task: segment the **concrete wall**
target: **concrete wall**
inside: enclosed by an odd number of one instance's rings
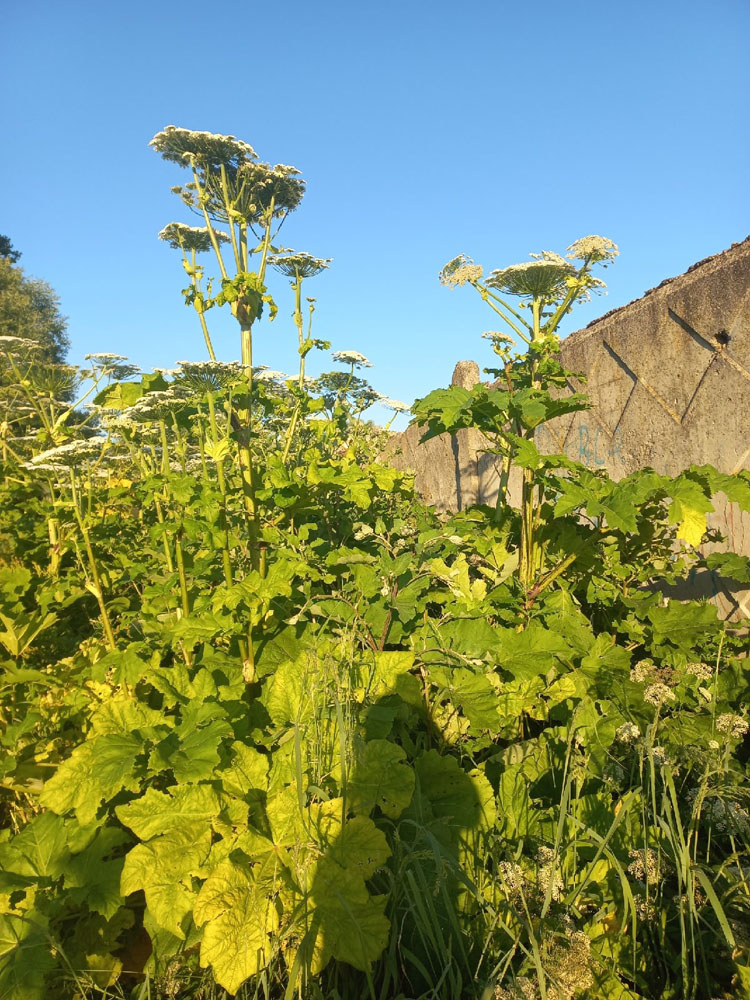
[[[683,275],[666,281],[631,304],[611,312],[562,341],[562,360],[567,369],[584,374],[588,381],[570,380],[570,390],[587,392],[594,407],[589,411],[560,418],[541,427],[536,442],[544,452],[563,452],[591,467],[605,469],[615,480],[643,466],[672,476],[692,464],[712,464],[725,473],[750,468],[750,238],[693,266]],[[400,467],[414,470],[418,490],[439,509],[454,510],[475,504],[496,502],[498,473],[496,456],[482,454],[483,437],[471,429],[419,445],[420,429],[413,427],[390,441],[384,457]],[[725,544],[707,546],[705,551],[729,549],[750,556],[750,516],[717,498],[717,509],[708,522],[728,538]],[[694,592],[714,598],[724,613],[750,613],[750,596],[731,581],[721,581],[713,573],[693,580]],[[479,370],[474,362],[458,362],[452,383],[469,386],[479,381]]]

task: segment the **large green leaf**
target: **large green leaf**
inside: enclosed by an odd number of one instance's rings
[[[368,816],[356,816],[342,821],[344,801],[341,797],[310,806],[310,830],[323,851],[338,864],[358,874],[364,879],[369,879],[379,867],[383,865],[391,853],[385,835]]]
[[[64,881],[71,902],[86,904],[90,910],[97,912],[107,919],[113,917],[123,902],[120,886],[124,860],[119,854],[119,850],[129,839],[121,829],[105,828],[99,831],[94,841],[81,852],[70,859],[66,865]]]
[[[221,803],[218,795],[209,784],[179,785],[164,793],[151,787],[140,797],[123,806],[118,806],[115,811],[118,819],[141,839],[145,840],[186,826],[201,825],[205,828],[209,827],[213,818],[220,812]]]
[[[706,563],[709,569],[719,572],[722,576],[727,577],[742,583],[750,583],[750,557],[733,553],[712,553],[706,559]]]
[[[215,702],[191,702],[183,711],[183,717],[178,727],[161,742],[149,758],[149,766],[155,770],[170,768],[178,782],[198,781],[211,778],[219,763],[219,743],[233,732],[231,727],[222,717],[226,712]]]
[[[268,782],[269,756],[240,742],[233,742],[232,747],[232,758],[229,766],[219,773],[223,788],[228,793],[242,798],[248,795],[252,790],[266,790]]]
[[[437,750],[428,750],[415,763],[419,786],[419,797],[428,801],[432,816],[440,820],[460,835],[473,831],[488,829],[494,822],[496,813],[492,789],[484,775],[479,771],[465,772],[454,757],[441,755]]]
[[[55,965],[50,952],[51,944],[46,932],[46,917],[33,910],[22,915],[0,914],[0,1000],[47,1000],[50,995],[44,984],[45,976]]]
[[[304,802],[304,795],[301,796],[296,783],[275,788],[268,793],[266,812],[271,829],[273,842],[276,846],[290,846],[310,840],[309,814]]]
[[[474,729],[496,731],[499,726],[498,703],[498,692],[486,674],[473,672],[467,668],[433,668],[430,672],[430,678],[438,683],[448,695],[452,704],[459,707]]]
[[[696,482],[686,477],[682,476],[673,482],[669,490],[673,498],[669,508],[669,521],[673,524],[678,524],[677,536],[683,539],[690,545],[697,548],[706,530],[706,514],[714,510],[713,504],[703,488]]]
[[[324,857],[316,865],[309,894],[312,905],[311,932],[315,934],[313,950],[312,972],[320,972],[331,958],[344,962],[362,971],[368,971],[374,961],[380,957],[388,941],[390,922],[384,914],[387,896],[370,896],[362,876],[349,868],[343,868],[330,858]]]
[[[314,678],[320,673],[319,661],[314,653],[303,652],[297,659],[280,663],[267,682],[262,699],[271,720],[277,725],[293,723],[298,725],[306,721],[312,716],[314,708],[313,691]]]
[[[712,604],[684,603],[670,600],[666,606],[657,606],[649,609],[648,616],[653,626],[654,640],[659,644],[668,643],[689,652],[699,638],[718,631],[721,627],[716,607]]]
[[[256,881],[254,869],[227,860],[218,866],[204,884],[195,903],[193,914],[196,923],[203,926],[200,959],[202,967],[210,966],[218,983],[231,993],[235,994],[243,982],[263,969],[269,962],[274,950],[272,938],[279,926],[279,915],[267,885]]]
[[[86,826],[93,822],[102,801],[107,801],[123,790],[135,791],[138,787],[138,781],[134,774],[135,759],[144,747],[139,736],[119,733],[109,733],[91,738],[74,750],[72,755],[60,765],[51,779],[46,782],[40,796],[40,804],[62,815],[73,808],[81,825]]]
[[[49,811],[35,817],[14,837],[8,842],[0,844],[0,866],[3,870],[26,876],[57,879],[65,869],[69,853],[64,819]]]
[[[532,621],[526,629],[520,632],[507,628],[498,630],[499,651],[498,660],[501,667],[513,674],[515,679],[529,678],[547,671],[558,662],[558,657],[565,657],[571,654],[571,648],[565,639],[554,631],[545,628],[537,622]]]
[[[359,746],[348,788],[351,808],[357,813],[368,814],[377,806],[390,818],[396,819],[410,803],[415,788],[415,777],[413,769],[405,762],[406,755],[401,747],[382,739],[374,739]]]
[[[211,830],[201,823],[188,823],[144,844],[138,844],[126,856],[122,872],[120,887],[123,897],[142,889],[145,893],[147,906],[158,924],[179,938],[184,938],[183,920],[192,909],[195,898],[191,885],[191,876],[199,872],[208,857],[211,846]]]
[[[163,713],[151,708],[139,701],[132,695],[123,691],[103,702],[92,716],[91,721],[93,731],[98,735],[111,733],[130,734],[138,730],[160,725],[169,725],[171,720]]]

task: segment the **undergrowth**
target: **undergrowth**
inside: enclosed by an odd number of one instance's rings
[[[363,416],[378,395],[361,375],[367,359],[352,350],[333,354],[340,367],[312,380],[305,370],[309,353],[331,348],[311,335],[315,299],[303,298],[302,285],[331,263],[277,246],[279,227],[305,193],[297,170],[264,164],[239,140],[169,127],[152,144],[191,175],[177,192],[203,225],[170,224],[160,235],[183,255],[186,303],[195,311],[211,360],[143,374],[118,355],[91,355],[89,368],[37,363],[32,343],[4,337],[0,579],[0,818],[0,997],[7,1000],[106,998],[316,1000],[653,1000],[747,996],[750,989],[750,817],[746,623],[722,621],[710,603],[666,601],[658,590],[703,565],[750,583],[749,559],[725,552],[703,560],[698,551],[716,492],[750,511],[750,476],[695,466],[672,478],[644,469],[619,481],[534,446],[540,424],[588,406],[583,395],[565,395],[556,328],[572,306],[603,284],[593,271],[615,258],[616,246],[598,236],[489,274],[463,256],[445,266],[442,281],[474,288],[508,326],[514,340],[492,333],[495,382],[435,391],[412,408],[427,437],[476,426],[497,458],[498,502],[441,517],[417,499],[409,476],[376,461],[387,435]],[[273,267],[291,281],[300,370],[291,378],[254,364],[253,327],[277,310],[266,279]],[[217,362],[206,317],[226,305],[240,329],[241,361]],[[214,253],[220,274],[207,278],[202,253]]]

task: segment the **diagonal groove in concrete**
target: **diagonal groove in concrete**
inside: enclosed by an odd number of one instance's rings
[[[680,420],[680,423],[684,422],[687,417],[700,390],[712,366],[717,359],[718,355],[714,352],[714,356],[710,359],[687,404]]]
[[[719,357],[728,364],[746,379],[750,381],[750,372],[742,365],[727,353],[726,348],[720,348],[713,344],[700,334],[686,321],[670,308],[668,308],[669,317],[674,321],[699,344],[712,352],[714,356]],[[731,325],[732,329],[742,314],[742,305]]]
[[[606,340],[602,339],[602,344],[618,366],[632,379],[633,383],[632,387],[623,406],[614,429],[610,432],[613,436],[617,433],[618,429],[632,397],[638,382],[638,377],[616,351],[611,346]]]
[[[668,315],[677,325],[701,346],[708,350],[712,353],[716,353],[716,346],[709,341],[700,334],[686,321],[681,317],[670,307],[668,307]]]

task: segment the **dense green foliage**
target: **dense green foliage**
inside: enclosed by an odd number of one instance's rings
[[[329,348],[302,325],[302,282],[327,263],[273,247],[278,224],[302,197],[295,173],[258,163],[251,149],[231,138],[166,129],[154,142],[163,155],[193,168],[183,199],[206,217],[203,229],[168,227],[165,238],[182,249],[190,287],[184,292],[212,352],[205,312],[227,304],[240,322],[243,363],[183,362],[175,372],[138,375],[119,358],[100,355],[73,383],[93,377],[96,395],[84,418],[19,380],[18,391],[39,419],[39,433],[11,438],[3,455],[0,506],[0,998],[161,997],[450,998],[454,1000],[740,998],[750,989],[750,829],[746,700],[750,671],[743,622],[722,622],[711,604],[665,601],[658,584],[681,580],[697,564],[712,495],[720,492],[750,510],[750,475],[724,476],[705,466],[671,478],[646,470],[616,483],[565,458],[538,454],[533,431],[546,420],[586,405],[580,397],[561,398],[555,324],[596,282],[591,269],[613,255],[608,241],[575,244],[569,257],[520,266],[483,283],[476,264],[454,260],[443,280],[472,285],[499,311],[498,288],[529,305],[531,323],[511,309],[512,325],[529,349],[517,355],[495,334],[498,383],[436,391],[414,406],[428,434],[479,426],[497,451],[502,485],[497,504],[441,518],[416,499],[409,477],[376,461],[383,435],[361,418],[374,393],[354,369],[366,362],[351,351],[338,355],[346,369],[311,381],[303,368],[309,350]],[[292,278],[301,370],[294,379],[252,368],[252,326],[273,304],[263,276],[273,260]],[[221,246],[215,222],[228,225],[236,275],[221,261],[220,293],[209,292],[194,254]],[[749,560],[730,554],[710,558],[735,579],[750,582]],[[5,350],[20,375],[34,367],[21,343]],[[508,502],[518,478],[520,506]]]

